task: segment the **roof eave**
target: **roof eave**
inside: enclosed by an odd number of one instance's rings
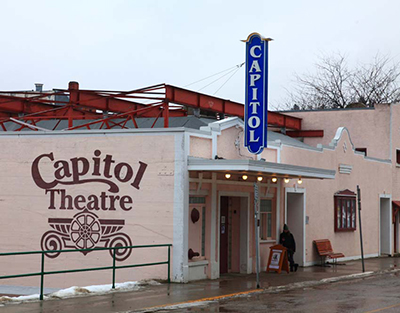
[[[336,170],[331,170],[287,164],[252,160],[220,160],[204,159],[189,157],[188,160],[188,171],[218,171],[223,172],[227,171],[234,172],[251,172],[255,174],[267,174],[285,177],[297,177],[317,179],[335,179]]]

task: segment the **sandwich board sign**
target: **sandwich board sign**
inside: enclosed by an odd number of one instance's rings
[[[245,112],[244,116],[245,132],[245,137],[244,144],[250,153],[255,154],[260,154],[267,145],[267,122],[268,106],[267,102],[268,84],[268,42],[273,39],[267,38],[263,38],[259,33],[251,33],[246,41],[246,59]]]
[[[282,270],[286,270],[288,274],[289,272],[289,268],[287,250],[284,246],[280,245],[275,245],[271,247],[270,248],[270,253],[268,262],[267,267],[267,272],[274,271],[281,273]]]

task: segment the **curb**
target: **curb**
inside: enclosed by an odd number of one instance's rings
[[[186,308],[203,305],[218,301],[231,299],[244,297],[248,297],[260,294],[278,293],[284,291],[292,290],[310,287],[314,287],[342,281],[347,281],[368,278],[366,277],[378,276],[390,273],[395,273],[400,272],[400,269],[386,269],[388,270],[373,271],[328,278],[315,281],[308,281],[293,283],[286,285],[269,287],[264,289],[256,289],[213,297],[204,298],[176,303],[161,305],[134,310],[128,312],[138,312],[145,313],[156,312],[162,310],[170,310]]]

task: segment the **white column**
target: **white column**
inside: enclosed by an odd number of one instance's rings
[[[281,227],[280,222],[280,216],[281,212],[280,207],[281,209],[281,193],[282,183],[282,179],[278,179],[277,187],[276,202],[276,242],[278,245],[279,241],[279,238],[281,230],[280,227]],[[285,212],[286,214],[286,209]]]
[[[211,241],[210,250],[211,248],[210,255],[210,261],[209,263],[211,267],[211,279],[219,278],[219,263],[217,260],[218,256],[216,253],[217,249],[219,255],[219,248],[218,250],[219,244],[217,243],[217,239],[219,236],[219,225],[218,221],[219,219],[218,214],[219,216],[217,193],[217,174],[212,172],[212,182],[211,187],[212,185],[211,196],[211,236],[210,234]]]
[[[189,178],[187,166],[187,156],[185,146],[185,133],[183,132],[175,135],[175,161],[174,184],[174,197],[173,220],[173,247],[172,270],[172,281],[177,282],[187,282],[189,277],[188,266],[188,221],[189,199]]]

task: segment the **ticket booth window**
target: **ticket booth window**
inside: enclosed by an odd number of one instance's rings
[[[268,199],[261,199],[260,204],[260,234],[261,240],[265,240],[272,239],[272,200]]]
[[[206,222],[206,207],[205,205],[206,201],[205,197],[190,197],[189,200],[189,247],[193,252],[198,253],[200,257],[205,255],[205,244],[206,228],[205,230]]]

